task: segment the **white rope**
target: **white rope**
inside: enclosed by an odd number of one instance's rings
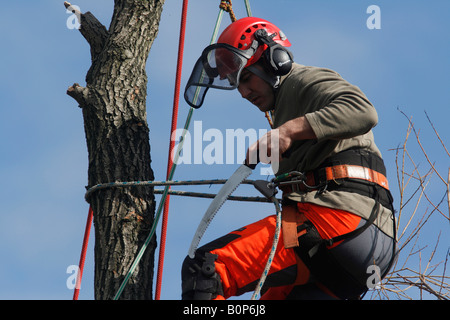
[[[274,237],[270,254],[263,272],[261,277],[251,298],[251,300],[256,300],[257,296],[258,297],[266,279],[271,267],[273,260],[278,244],[281,228],[281,209],[278,200],[274,197],[271,198],[274,203],[276,208],[276,227]]]

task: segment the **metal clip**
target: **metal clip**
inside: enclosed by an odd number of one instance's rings
[[[271,182],[275,184],[279,184],[280,182],[284,182],[293,178],[294,177],[298,177],[302,180],[306,180],[306,176],[304,173],[296,171],[291,171],[293,172],[286,173],[278,176],[272,179]]]
[[[278,192],[275,185],[271,182],[268,182],[264,180],[257,180],[253,182],[254,187],[263,194],[266,198],[270,199]]]

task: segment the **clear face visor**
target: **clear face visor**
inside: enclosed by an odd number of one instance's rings
[[[189,105],[195,108],[199,108],[203,103],[206,93],[209,88],[214,88],[226,90],[232,90],[238,87],[240,74],[255,51],[253,47],[246,51],[240,50],[226,44],[214,44],[206,47],[201,56],[197,61],[185,89],[184,98]]]

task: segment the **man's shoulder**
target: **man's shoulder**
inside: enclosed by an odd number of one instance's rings
[[[292,68],[290,72],[285,76],[281,80],[282,85],[287,84],[289,85],[283,87],[296,88],[307,87],[312,84],[330,80],[335,81],[339,81],[343,80],[342,78],[336,71],[326,68],[314,66],[310,66],[294,63]]]
[[[331,69],[323,67],[313,66],[309,66],[296,63],[294,63],[290,75],[294,76],[307,77],[341,77],[339,73]]]

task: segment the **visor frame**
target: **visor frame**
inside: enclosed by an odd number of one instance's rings
[[[230,51],[234,54],[241,58],[245,59],[246,63],[238,71],[237,75],[236,84],[231,86],[230,88],[221,88],[227,90],[233,90],[238,87],[239,83],[240,74],[247,64],[248,60],[254,55],[259,45],[258,41],[254,40],[251,47],[246,50],[242,50],[228,44],[224,43],[217,43],[210,45],[203,50],[201,57],[204,66],[206,65],[205,61],[209,61],[209,55],[213,50],[222,49],[220,48],[226,49]],[[220,72],[216,71],[215,76],[220,75]],[[214,86],[210,86],[214,88],[219,88]]]
[[[189,105],[195,108],[200,108],[203,103],[204,98],[209,88],[213,88],[225,90],[235,90],[239,85],[239,79],[242,71],[246,66],[248,61],[256,52],[260,44],[255,39],[249,49],[242,50],[225,43],[216,43],[208,46],[203,50],[201,55],[197,61],[192,72],[185,89],[184,98]],[[222,48],[229,51],[240,59],[242,63],[240,65],[236,73],[236,79],[233,81],[227,77],[230,73],[224,77],[219,79],[222,80],[226,78],[230,85],[228,86],[219,86],[214,84],[214,79],[220,76],[217,66],[215,67],[211,67],[210,62],[210,55],[216,50]],[[196,93],[188,93],[192,92],[193,86]],[[207,82],[204,81],[205,77],[208,77]]]

